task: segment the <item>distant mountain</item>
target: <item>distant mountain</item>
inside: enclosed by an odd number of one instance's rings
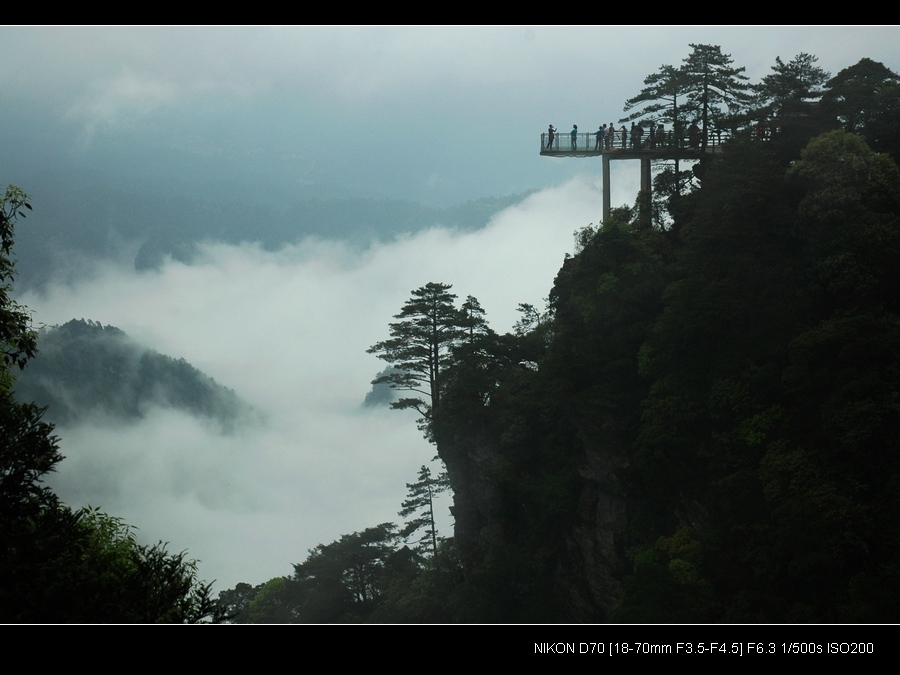
[[[438,208],[407,201],[360,198],[312,198],[300,195],[292,200],[234,191],[223,197],[219,188],[202,186],[189,193],[186,186],[170,185],[166,191],[153,184],[115,184],[100,178],[47,175],[37,179],[37,185],[21,185],[31,195],[35,210],[17,231],[18,289],[40,286],[55,278],[68,281],[94,268],[97,260],[133,259],[137,270],[158,268],[168,257],[190,264],[201,242],[210,241],[237,244],[253,241],[272,251],[311,236],[353,242],[365,248],[375,241],[389,241],[403,234],[439,226],[471,231],[484,227],[494,214],[524,199],[528,193],[476,200],[447,208]]]
[[[182,359],[175,359],[140,346],[119,328],[81,319],[40,330],[39,353],[18,376],[14,390],[19,400],[35,402],[48,408],[45,419],[56,424],[71,425],[99,415],[128,422],[142,419],[153,406],[179,409],[196,417],[209,419],[220,425],[223,432],[233,431],[236,425],[255,418],[257,414],[231,390],[219,384]]]
[[[399,397],[396,391],[387,382],[373,383],[380,377],[401,371],[393,366],[389,367],[378,373],[373,381],[371,389],[366,395],[363,403],[363,407],[377,407],[388,406],[398,400]]]

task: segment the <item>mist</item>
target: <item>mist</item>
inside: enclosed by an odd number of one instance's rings
[[[374,241],[366,248],[315,238],[269,253],[256,246],[205,245],[191,266],[170,261],[157,271],[136,272],[131,264],[105,264],[89,279],[23,295],[38,324],[60,324],[77,317],[117,326],[145,346],[187,361],[235,392],[261,413],[261,421],[244,425],[231,435],[223,435],[217,426],[174,410],[156,408],[137,424],[112,423],[105,417],[58,430],[65,459],[48,481],[67,504],[97,506],[137,527],[140,540],[150,544],[161,540],[201,561],[200,574],[221,590],[242,581],[255,584],[286,573],[316,545],[382,522],[395,521],[407,484],[436,453],[417,431],[414,412],[361,407],[371,381],[385,364],[365,349],[388,336],[388,325],[413,290],[431,281],[451,283],[460,300],[471,294],[481,301],[493,330],[507,333],[518,318],[517,305],[526,302],[542,308],[565,254],[572,251],[574,229],[597,221],[601,198],[596,182],[583,177],[539,192],[497,215],[485,229],[465,234],[437,227],[385,245]],[[441,512],[441,532],[453,534],[446,497]]]

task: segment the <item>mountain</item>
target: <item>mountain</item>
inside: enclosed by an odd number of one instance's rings
[[[434,435],[454,491],[455,539],[471,595],[465,619],[482,621],[693,622],[894,622],[900,619],[900,529],[896,517],[900,503],[900,280],[900,169],[889,156],[873,152],[862,137],[838,129],[812,139],[798,156],[789,157],[777,138],[762,144],[750,136],[734,139],[706,169],[699,190],[671,198],[673,224],[659,228],[628,208],[580,234],[581,251],[563,263],[550,294],[551,323],[535,334],[543,348],[533,368],[501,340],[445,371],[441,407],[434,414]]]
[[[224,432],[233,431],[236,425],[254,419],[257,414],[231,390],[219,384],[182,359],[175,359],[141,347],[118,328],[83,319],[72,320],[63,325],[45,328],[39,332],[39,353],[17,377],[15,393],[18,398],[48,407],[45,417],[47,421],[61,425],[72,425],[98,415],[126,422],[143,418],[152,406],[174,408],[213,422]]]
[[[278,194],[273,195],[226,189],[219,185],[162,184],[149,179],[144,183],[124,182],[88,175],[57,175],[50,173],[35,177],[29,185],[29,192],[41,196],[41,209],[17,235],[18,289],[42,286],[52,280],[68,280],[90,273],[99,261],[133,260],[137,270],[158,268],[168,257],[190,264],[202,242],[258,243],[270,251],[312,237],[349,242],[364,249],[375,241],[389,241],[401,235],[438,226],[467,230],[483,228],[494,214],[524,199],[528,193],[497,198],[483,198],[443,209],[406,201],[363,198],[325,198]]]

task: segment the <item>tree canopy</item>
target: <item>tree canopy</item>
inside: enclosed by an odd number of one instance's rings
[[[408,539],[417,532],[424,531],[422,537],[416,542],[417,546],[430,552],[431,557],[436,556],[438,551],[438,535],[435,519],[435,507],[434,502],[438,495],[446,490],[449,486],[446,473],[442,473],[435,477],[426,465],[422,465],[416,482],[407,484],[408,494],[407,499],[403,501],[398,515],[408,520],[400,531],[400,535]]]
[[[22,369],[25,364],[36,352],[37,336],[31,325],[30,317],[25,308],[10,297],[12,282],[15,276],[15,261],[12,255],[15,233],[15,222],[18,217],[26,217],[23,209],[32,210],[31,205],[26,194],[19,187],[8,185],[0,202],[0,349],[2,349],[2,369],[0,369],[0,391],[8,389],[11,384],[10,366],[17,366]]]
[[[682,131],[688,127],[684,120],[689,111],[684,108],[687,93],[690,85],[683,70],[669,65],[662,65],[658,71],[647,76],[644,81],[645,87],[634,97],[625,101],[624,110],[631,113],[619,121],[646,120],[656,124],[662,122],[671,124],[676,138],[681,138]]]
[[[819,99],[823,93],[823,88],[829,78],[829,73],[815,65],[817,57],[807,53],[801,53],[785,64],[780,57],[776,57],[776,64],[772,66],[771,73],[763,77],[759,84],[753,86],[757,99],[756,104],[765,115],[782,115],[792,107],[796,109],[797,104]]]
[[[463,342],[474,343],[477,337],[485,333],[486,327],[481,307],[474,297],[469,296],[460,310],[455,305],[456,295],[450,292],[453,285],[431,282],[411,292],[412,296],[394,318],[399,321],[389,324],[390,339],[375,344],[367,351],[388,362],[394,368],[374,380],[372,384],[387,383],[392,389],[413,394],[390,404],[395,409],[414,409],[420,414],[419,427],[429,439],[434,412],[440,407],[444,374],[453,362],[454,350]]]
[[[72,511],[42,482],[63,458],[52,426],[41,419],[45,410],[33,404],[17,402],[10,391],[13,367],[23,368],[36,351],[35,335],[26,309],[9,298],[15,265],[12,256],[15,219],[31,207],[23,190],[9,186],[0,204],[0,339],[4,357],[0,367],[0,579],[0,622],[192,622],[221,620],[222,615],[211,595],[211,585],[198,581],[196,564],[181,553],[171,554],[162,543],[151,546],[138,544],[131,528],[118,519],[90,507]]]
[[[681,69],[688,84],[688,103],[699,116],[701,123],[701,150],[705,158],[712,121],[721,128],[727,126],[730,119],[736,116],[748,100],[748,78],[744,75],[745,67],[735,67],[731,56],[723,53],[719,45],[691,44],[692,52],[684,61]]]

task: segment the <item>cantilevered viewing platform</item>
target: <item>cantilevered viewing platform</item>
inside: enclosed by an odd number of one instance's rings
[[[648,138],[647,133],[635,140],[628,131],[623,141],[622,131],[615,131],[610,138],[606,136],[598,143],[595,133],[577,133],[573,142],[572,133],[556,132],[550,142],[548,133],[542,133],[540,155],[558,157],[587,157],[602,156],[608,154],[617,159],[672,159],[676,158],[699,159],[701,155],[700,139],[675,138],[673,132],[665,132],[662,137]],[[706,140],[706,153],[721,151],[721,145],[729,139],[731,134],[723,132],[710,135]]]
[[[609,161],[614,160],[641,160],[641,191],[652,192],[651,160],[699,160],[703,155],[721,152],[723,142],[730,138],[730,134],[724,132],[710,133],[704,140],[701,133],[696,136],[676,137],[672,131],[657,133],[652,137],[646,133],[639,136],[626,129],[613,131],[598,140],[596,133],[576,133],[556,132],[552,136],[548,133],[542,133],[540,155],[554,157],[601,157],[603,161],[603,220],[610,217],[610,182]],[[705,140],[705,149],[700,145]]]

